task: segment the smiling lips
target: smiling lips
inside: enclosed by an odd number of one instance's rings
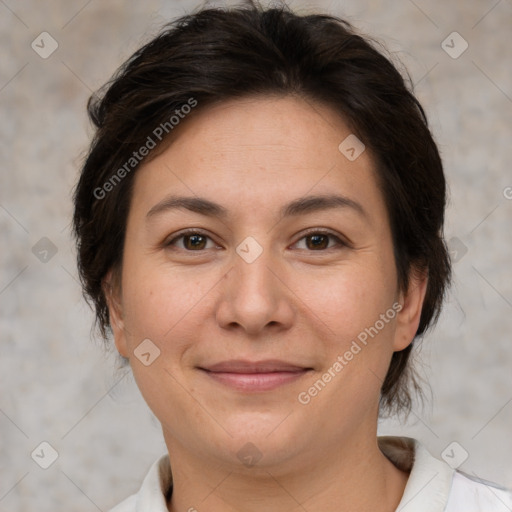
[[[303,376],[312,369],[295,365],[279,360],[269,360],[254,362],[239,360],[229,360],[209,366],[205,368],[199,368],[207,375],[218,382],[240,391],[252,392],[272,390],[282,385],[296,380]]]

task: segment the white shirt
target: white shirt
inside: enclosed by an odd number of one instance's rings
[[[445,462],[433,457],[422,444],[411,437],[378,437],[379,448],[394,465],[410,474],[402,498],[395,512],[512,512],[512,491],[493,483],[478,479],[454,469]],[[168,454],[164,455],[153,464],[145,478],[139,491],[116,506],[109,512],[167,512],[166,497],[169,493],[172,485],[172,476]]]

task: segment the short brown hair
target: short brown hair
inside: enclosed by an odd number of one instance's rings
[[[109,315],[102,282],[108,270],[120,268],[134,175],[138,167],[134,161],[132,172],[122,172],[122,178],[112,183],[112,177],[147,140],[157,127],[167,123],[175,111],[194,98],[197,104],[192,115],[211,103],[252,95],[295,94],[327,105],[340,115],[354,133],[371,149],[376,161],[378,179],[390,218],[399,288],[406,291],[412,270],[428,274],[427,291],[415,340],[437,321],[451,273],[450,261],[443,236],[446,189],[442,163],[423,109],[413,93],[410,78],[406,81],[392,63],[378,48],[375,42],[358,34],[348,22],[335,16],[315,14],[300,16],[285,6],[265,9],[252,0],[246,6],[231,9],[207,8],[179,18],[165,26],[160,33],[125,62],[107,85],[89,99],[88,112],[96,131],[74,193],[74,229],[78,251],[78,268],[85,296],[95,307],[97,324],[103,337],[108,339]],[[411,389],[420,390],[408,361],[413,344],[394,354],[381,391],[381,406],[390,411],[409,411],[411,407]],[[109,181],[108,193],[98,193]]]

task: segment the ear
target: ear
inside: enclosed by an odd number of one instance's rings
[[[110,324],[114,337],[115,344],[118,351],[123,357],[127,357],[128,352],[125,325],[124,327],[123,313],[121,295],[121,286],[114,274],[114,272],[111,268],[103,279],[102,286],[109,312],[109,318]]]
[[[402,292],[400,294],[399,303],[403,306],[397,315],[394,343],[393,344],[394,351],[400,351],[406,348],[413,340],[418,328],[421,316],[422,309],[427,289],[428,277],[426,273],[412,270],[409,285],[406,293]]]

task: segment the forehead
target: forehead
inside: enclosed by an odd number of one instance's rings
[[[197,110],[189,119],[185,119],[183,124],[171,143],[178,151],[182,145],[188,151],[200,140],[202,145],[193,147],[196,152],[214,154],[219,158],[229,159],[232,154],[248,154],[256,151],[261,159],[263,153],[271,153],[274,158],[285,156],[296,164],[305,159],[304,164],[309,165],[311,160],[321,163],[327,147],[331,155],[337,154],[339,143],[351,132],[339,114],[325,105],[295,96],[264,96],[259,95],[236,99],[231,99]]]
[[[185,118],[165,149],[157,157],[140,167],[136,174],[134,200],[148,209],[170,192],[216,198],[216,202],[225,202],[257,213],[276,201],[287,203],[293,198],[313,194],[329,194],[337,192],[361,202],[370,202],[379,207],[382,202],[376,182],[372,156],[366,148],[356,159],[350,160],[340,149],[340,143],[354,136],[339,114],[325,105],[293,96],[275,97],[263,97],[259,96],[226,101],[197,110],[189,119]]]

